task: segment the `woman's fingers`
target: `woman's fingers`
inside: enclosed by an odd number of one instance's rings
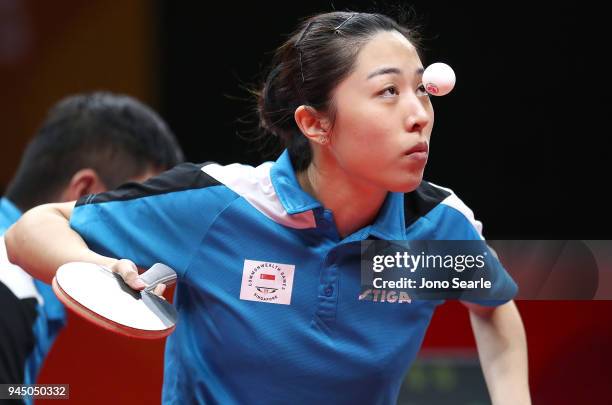
[[[131,261],[127,259],[120,259],[109,269],[112,271],[120,275],[125,282],[134,290],[142,290],[147,286],[139,276],[136,265]],[[166,285],[160,282],[151,292],[153,293],[161,298],[166,299],[162,296],[166,289]]]
[[[165,297],[163,297],[163,293],[164,293],[166,289],[166,285],[162,283],[160,283],[154,288],[153,293],[159,296],[160,298],[165,299]]]
[[[109,269],[112,271],[120,275],[125,282],[134,290],[142,290],[147,287],[143,280],[139,276],[136,265],[131,261],[127,259],[120,259]],[[160,282],[151,292],[153,293],[161,298],[166,299],[162,296],[166,289],[166,285]]]
[[[139,277],[136,265],[132,261],[125,259],[121,259],[116,262],[111,268],[110,270],[120,275],[123,279],[131,288],[136,290],[140,290],[145,289],[146,285]]]

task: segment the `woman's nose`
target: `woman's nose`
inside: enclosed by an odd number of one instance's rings
[[[431,110],[427,108],[426,103],[420,98],[416,96],[411,97],[409,103],[407,107],[408,115],[406,118],[406,130],[409,132],[419,132],[425,127],[429,124],[433,117],[432,116]]]

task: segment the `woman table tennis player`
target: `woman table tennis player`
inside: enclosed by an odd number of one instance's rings
[[[277,51],[259,97],[261,127],[284,142],[286,149],[277,160],[258,167],[183,164],[142,185],[134,184],[67,204],[50,204],[31,209],[6,235],[10,259],[39,278],[50,280],[59,266],[70,261],[87,261],[112,267],[136,290],[144,287],[135,270],[161,261],[177,271],[179,278],[174,302],[180,315],[176,330],[166,341],[163,404],[209,403],[232,404],[278,403],[371,404],[395,404],[404,375],[416,355],[437,302],[428,301],[394,304],[360,300],[359,242],[366,239],[402,240],[481,239],[481,225],[452,191],[423,181],[434,117],[433,107],[421,81],[423,68],[411,30],[380,14],[333,12],[314,16],[304,22]],[[469,302],[468,306],[487,385],[494,404],[529,404],[525,334],[514,302],[489,301],[487,306]],[[517,290],[513,282],[500,265],[498,279]]]

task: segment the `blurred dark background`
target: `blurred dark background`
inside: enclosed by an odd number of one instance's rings
[[[426,179],[454,189],[483,220],[487,238],[542,239],[605,239],[611,222],[603,192],[603,177],[607,171],[607,133],[604,121],[610,102],[604,89],[608,30],[597,23],[601,11],[586,2],[466,2],[414,1],[404,3],[412,5],[423,29],[425,65],[442,60],[454,67],[458,85],[448,97],[433,98],[436,120],[432,139],[432,152],[426,174]],[[179,2],[165,2],[160,5],[162,33],[161,78],[161,110],[179,135],[189,157],[195,160],[214,160],[225,163],[238,161],[256,164],[262,160],[255,147],[236,136],[238,130],[245,136],[257,125],[248,93],[240,87],[258,83],[273,51],[293,29],[300,18],[321,11],[352,9],[395,9],[382,1],[376,8],[371,1],[348,2],[328,1],[250,3],[238,6],[231,1],[207,11]],[[237,117],[252,119],[252,126],[236,124]]]
[[[490,239],[612,239],[607,187],[610,102],[608,90],[610,25],[603,7],[594,1],[572,2],[492,2],[412,1],[424,38],[424,64],[440,61],[450,64],[457,74],[457,86],[449,96],[433,99],[436,118],[426,179],[454,190],[485,224],[485,236]],[[122,2],[64,0],[43,3],[32,0],[0,0],[0,121],[2,125],[0,164],[0,191],[12,176],[24,147],[51,104],[67,94],[102,89],[134,95],[160,111],[179,138],[189,160],[258,164],[264,160],[251,139],[257,126],[253,100],[247,89],[257,87],[273,52],[302,18],[317,12],[348,9],[390,11],[395,7],[382,1],[339,1],[215,3],[129,0]],[[610,302],[518,302],[528,334],[531,382],[535,404],[604,403],[610,399],[612,375],[612,306]],[[141,342],[118,337],[88,325],[71,315],[69,328],[63,332],[49,358],[39,382],[71,384],[71,403],[156,403],[160,397],[163,342]],[[424,353],[457,351],[474,355],[474,344],[466,311],[457,302],[443,305],[435,315],[424,345]]]

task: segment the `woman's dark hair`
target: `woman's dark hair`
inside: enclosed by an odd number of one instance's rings
[[[294,111],[301,105],[308,105],[319,111],[328,113],[333,124],[334,118],[334,108],[331,99],[333,89],[352,72],[359,51],[368,40],[377,33],[385,31],[399,31],[418,49],[416,30],[407,27],[382,14],[343,12],[331,12],[313,16],[303,21],[295,32],[291,34],[288,40],[276,50],[271,65],[271,69],[258,95],[258,110],[261,129],[280,137],[289,154],[295,171],[305,170],[312,158],[312,152],[307,139],[301,132],[294,119]]]

